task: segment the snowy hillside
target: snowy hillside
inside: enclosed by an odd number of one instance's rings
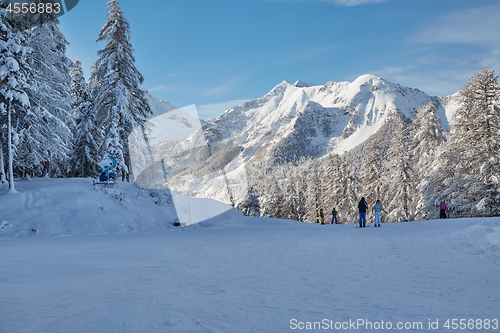
[[[453,319],[462,320],[475,328],[462,331],[492,332],[499,329],[498,305],[500,301],[500,218],[452,219],[383,224],[381,228],[356,228],[354,224],[322,225],[272,219],[246,217],[234,210],[197,224],[183,228],[170,226],[174,207],[156,204],[152,198],[129,184],[121,184],[114,192],[95,192],[87,179],[36,179],[17,183],[18,194],[8,195],[3,184],[0,190],[0,209],[3,228],[0,232],[0,314],[0,332],[221,332],[285,332],[342,331],[342,327],[364,332],[402,332],[410,329],[420,332],[450,332]],[[197,209],[203,216],[206,207]]]
[[[33,235],[40,236],[61,236],[149,231],[156,231],[171,228],[176,220],[189,224],[189,219],[184,219],[181,211],[177,212],[172,203],[171,196],[168,190],[158,191],[141,190],[131,183],[119,182],[117,188],[104,188],[94,187],[91,179],[52,179],[46,178],[38,179],[34,178],[28,181],[17,180],[16,185],[17,193],[12,194],[8,193],[8,183],[0,184],[0,238],[24,237]],[[230,207],[222,203],[208,199],[186,198],[180,201],[179,209],[190,203],[192,221],[201,221],[227,211]]]
[[[342,153],[349,151],[366,141],[381,128],[390,116],[398,112],[410,119],[414,119],[418,109],[431,101],[436,105],[436,114],[440,117],[444,130],[449,130],[449,121],[457,107],[456,96],[442,97],[432,97],[419,90],[400,86],[373,75],[364,75],[352,82],[329,82],[321,86],[317,86],[299,81],[294,84],[285,81],[279,84],[264,96],[227,110],[224,114],[203,126],[186,140],[174,145],[167,145],[165,150],[159,152],[168,164],[176,166],[168,185],[172,189],[196,196],[213,198],[229,203],[232,196],[238,203],[247,192],[245,181],[245,165],[250,162],[263,161],[268,165],[295,160],[301,157],[321,157],[329,152]],[[224,190],[224,185],[233,187],[233,193],[228,194],[228,190]],[[218,169],[225,172],[215,173]]]

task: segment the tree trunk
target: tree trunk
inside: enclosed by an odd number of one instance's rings
[[[12,136],[11,115],[11,107],[9,102],[8,113],[8,143],[9,163],[9,188],[11,192],[15,192],[14,180],[13,171],[13,155],[12,140]]]
[[[6,181],[5,169],[3,151],[3,144],[0,139],[0,181],[1,183],[5,183]]]

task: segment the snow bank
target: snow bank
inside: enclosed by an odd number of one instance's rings
[[[101,190],[93,186],[91,179],[35,179],[28,181],[16,181],[17,194],[8,193],[8,187],[6,183],[0,185],[0,238],[11,238],[33,236],[62,236],[156,231],[174,228],[173,223],[180,220],[188,224],[198,222],[234,209],[222,203],[209,199],[184,198],[180,195],[175,195],[179,204],[179,215],[173,204],[164,204],[170,198],[165,191],[156,191],[142,190],[129,183],[119,182],[117,188],[105,188]],[[189,201],[190,212],[186,214],[183,210]]]
[[[481,219],[467,219],[473,222],[480,221],[474,224],[462,232],[470,242],[471,246],[476,246],[486,253],[489,253],[498,256],[500,256],[500,223],[498,218],[485,218]],[[499,258],[498,258],[500,263],[500,257]]]

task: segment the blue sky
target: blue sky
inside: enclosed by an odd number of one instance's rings
[[[131,41],[135,49],[136,65],[145,78],[143,88],[148,89],[155,97],[166,100],[179,107],[196,104],[202,117],[218,116],[228,107],[250,99],[261,97],[283,80],[293,82],[300,80],[320,85],[330,81],[352,81],[359,76],[367,73],[379,75],[387,80],[424,91],[430,95],[446,96],[459,90],[475,72],[486,66],[500,75],[500,1],[496,0],[210,0],[151,0],[143,1],[121,0],[120,6],[131,26]],[[97,53],[105,44],[94,42],[107,18],[106,0],[82,0],[74,9],[60,18],[60,28],[70,43],[67,53],[70,58],[77,58],[82,62],[87,75]]]

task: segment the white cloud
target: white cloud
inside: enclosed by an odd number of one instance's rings
[[[483,67],[489,68],[497,72],[500,71],[500,39],[498,33],[500,29],[500,5],[478,7],[456,11],[428,19],[417,32],[407,39],[411,46],[411,51],[402,56],[397,65],[370,70],[370,72],[380,76],[392,82],[419,89],[430,95],[436,95],[445,96],[454,93],[465,85],[472,75]]]
[[[434,19],[424,28],[412,37],[410,41],[422,44],[445,45],[470,45],[471,58],[477,58],[476,62],[478,67],[487,67],[494,70],[500,70],[500,40],[499,36],[500,26],[500,5],[494,5],[470,9],[463,11],[458,11],[441,16]]]
[[[419,43],[436,43],[459,44],[465,44],[476,45],[496,49],[500,48],[500,39],[498,33],[500,30],[500,5],[495,5],[464,10],[451,13],[435,18],[424,28],[413,37],[412,40]]]

